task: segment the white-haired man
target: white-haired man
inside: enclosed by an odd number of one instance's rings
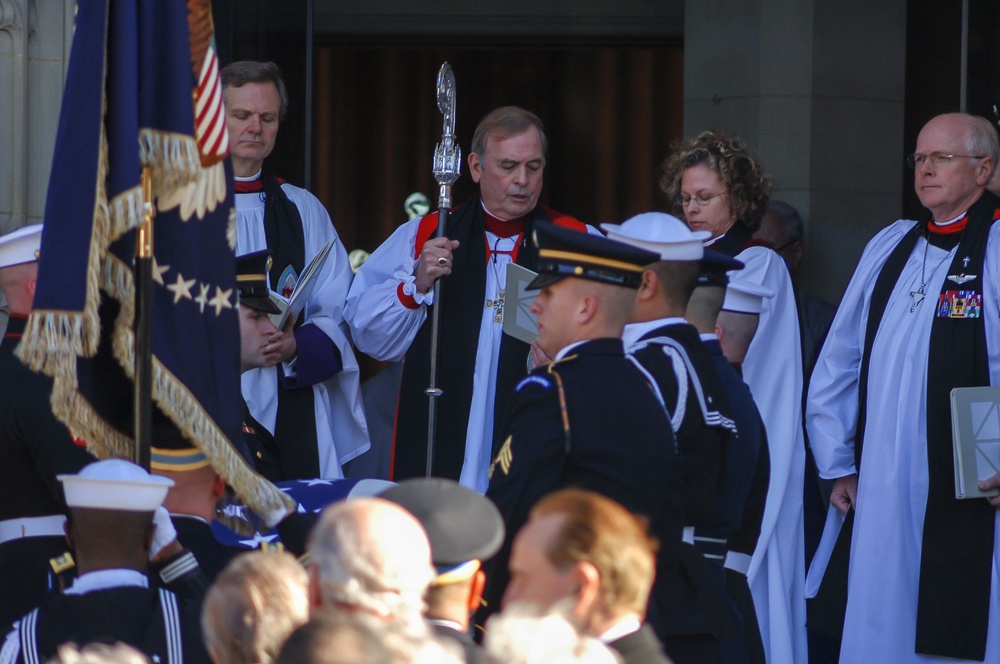
[[[310,600],[313,607],[351,612],[369,613],[389,621],[400,622],[418,633],[427,630],[422,617],[424,592],[435,576],[428,539],[418,520],[399,505],[378,498],[360,498],[335,504],[325,510],[310,537],[308,549],[310,556]]]
[[[852,536],[841,661],[921,662],[944,657],[980,661],[1000,661],[1000,583],[995,533],[1000,532],[1000,497],[955,500],[950,402],[951,388],[1000,384],[1000,292],[1000,199],[985,191],[1000,153],[995,130],[984,118],[955,113],[935,117],[922,128],[909,164],[915,168],[915,191],[930,217],[919,222],[900,220],[881,231],[866,247],[838,311],[813,374],[807,409],[807,427],[821,477],[836,480],[830,502],[849,515],[840,536]],[[1000,472],[979,486],[991,491],[1000,487]]]

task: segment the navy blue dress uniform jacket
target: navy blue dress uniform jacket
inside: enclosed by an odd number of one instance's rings
[[[0,632],[3,662],[37,664],[54,657],[60,645],[71,642],[81,648],[92,642],[111,644],[121,641],[145,653],[156,664],[209,664],[209,658],[203,642],[200,619],[201,607],[208,583],[194,556],[188,550],[181,550],[178,554],[150,566],[147,587],[136,585],[129,570],[105,570],[106,579],[113,587],[92,590],[84,594],[68,594],[60,591],[48,593],[37,607],[20,618],[9,633],[6,628]],[[12,637],[17,651],[10,651]]]
[[[133,587],[117,587],[79,595],[49,594],[37,609],[21,619],[18,634],[22,649],[16,661],[28,664],[46,661],[55,656],[59,646],[71,642],[82,648],[86,644],[97,642],[110,644],[124,642],[163,664],[208,664],[210,660],[205,649],[200,624],[200,604],[182,601],[176,595],[164,589]]]
[[[202,572],[209,583],[213,582],[218,575],[236,555],[246,552],[246,549],[225,545],[218,541],[213,534],[211,525],[198,517],[171,513],[170,517],[177,533],[177,538],[181,545],[193,554]]]
[[[66,426],[53,415],[50,405],[52,379],[29,370],[12,354],[23,333],[26,321],[24,316],[11,315],[0,346],[0,482],[0,522],[9,522],[12,529],[17,531],[16,519],[67,515],[63,490],[55,475],[76,473],[95,458],[75,443]],[[19,538],[0,544],[0,625],[11,622],[39,603],[52,582],[49,560],[69,550],[64,535],[57,532],[51,536]]]
[[[290,479],[284,469],[280,451],[273,435],[251,415],[245,400],[241,398],[243,408],[242,419],[242,440],[236,444],[237,451],[246,459],[248,464],[268,481],[275,483]]]
[[[616,640],[608,642],[608,646],[620,656],[624,664],[671,664],[671,660],[665,655],[662,644],[648,625],[644,624],[638,630]]]
[[[563,359],[536,369],[516,386],[498,441],[487,496],[495,502],[506,523],[506,542],[487,568],[486,607],[476,618],[479,624],[498,607],[507,583],[511,542],[536,502],[550,492],[569,486],[595,491],[617,501],[632,512],[648,517],[652,533],[660,542],[679,541],[682,527],[680,474],[675,441],[669,420],[643,374],[625,357],[621,339],[589,340],[572,349]],[[650,614],[658,614],[652,606],[663,599],[654,590]],[[661,547],[660,558],[671,555],[671,547]],[[657,565],[671,563],[658,558]]]
[[[718,511],[732,509],[721,501],[727,469],[727,458],[736,430],[726,392],[712,359],[702,342],[696,328],[687,323],[675,322],[647,332],[629,349],[632,355],[655,380],[670,416],[682,415],[679,425],[675,422],[678,449],[682,460],[684,497],[684,526],[694,527],[695,543],[677,543],[679,564],[676,568],[657,567],[657,583],[672,600],[663,608],[666,631],[658,633],[668,652],[678,663],[719,661],[719,645],[722,639],[729,637],[737,626],[738,614],[726,595],[723,565],[725,545],[714,540],[727,538],[720,532]],[[680,354],[685,371],[678,377],[673,359],[667,352]],[[686,400],[678,406],[680,386],[686,384]]]
[[[728,463],[729,468],[720,505],[717,534],[728,538],[730,551],[752,557],[759,537],[769,481],[770,467],[766,432],[749,388],[724,355],[718,340],[708,340],[703,343],[715,363],[726,390],[737,426],[738,438],[730,449]],[[726,591],[739,610],[742,634],[736,634],[736,641],[723,644],[724,652],[738,650],[755,664],[764,664],[765,656],[755,608],[746,575],[726,568]]]

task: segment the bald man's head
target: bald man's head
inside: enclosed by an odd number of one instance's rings
[[[414,624],[420,624],[423,605],[423,593],[434,577],[429,543],[422,527],[414,517],[396,504],[378,498],[360,498],[337,503],[327,508],[313,530],[308,547],[312,561],[311,576],[312,598],[315,605],[361,611]]]

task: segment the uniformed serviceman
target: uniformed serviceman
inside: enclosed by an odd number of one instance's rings
[[[49,593],[38,607],[22,617],[6,639],[0,652],[0,662],[32,664],[52,658],[60,645],[71,641],[81,647],[93,642],[124,642],[147,654],[154,663],[169,664],[210,662],[200,636],[199,607],[206,585],[194,558],[180,547],[162,504],[171,482],[168,478],[152,476],[136,465],[117,458],[90,463],[77,474],[60,476],[70,513],[65,534],[75,550],[79,575],[66,591]],[[179,592],[153,587],[148,572],[158,570],[158,579]]]
[[[270,337],[277,330],[268,314],[280,314],[281,310],[270,298],[266,278],[270,257],[267,250],[244,255],[237,258],[237,280],[240,306],[239,315],[241,348],[240,353],[241,374],[253,369],[276,366],[281,360],[278,350],[270,350]],[[280,451],[272,434],[253,418],[245,400],[241,398],[243,409],[243,441],[246,447],[241,450],[244,455],[260,474],[273,483],[288,479],[283,466]]]
[[[453,480],[442,478],[411,478],[385,492],[381,497],[403,507],[417,518],[426,531],[431,548],[432,559],[437,574],[425,594],[427,606],[425,616],[438,636],[455,641],[462,647],[467,662],[485,662],[485,655],[473,639],[470,630],[472,613],[479,609],[486,578],[482,563],[495,555],[504,540],[503,520],[493,503],[481,495],[462,486]]]
[[[703,530],[706,534],[726,539],[728,548],[724,561],[727,593],[740,612],[736,634],[722,642],[723,658],[728,660],[734,656],[754,664],[764,664],[766,659],[755,607],[746,574],[759,537],[769,481],[770,467],[765,428],[750,391],[738,370],[753,335],[739,332],[739,326],[728,325],[724,317],[719,321],[724,302],[729,309],[759,313],[765,292],[754,285],[735,280],[727,289],[728,277],[724,272],[707,272],[700,275],[698,285],[688,305],[685,316],[698,330],[721,378],[737,425],[738,439],[728,452],[726,476],[713,525]],[[726,338],[725,355],[718,334]]]
[[[36,282],[42,225],[32,225],[0,238],[0,287],[10,305],[10,320],[0,345],[0,505],[0,626],[9,623],[39,603],[44,594],[57,583],[51,573],[50,560],[67,552],[64,530],[66,507],[62,488],[56,479],[57,474],[76,472],[95,459],[81,446],[76,445],[67,427],[56,419],[50,407],[52,379],[42,374],[32,372],[13,355],[31,311]]]
[[[179,435],[175,428],[169,427],[168,433],[158,435],[157,428],[154,424],[150,466],[152,474],[170,479],[173,483],[163,504],[168,512],[181,544],[194,555],[209,582],[213,581],[235,555],[245,550],[240,548],[225,545],[218,541],[211,530],[217,503],[226,493],[226,482],[211,466],[205,454]]]
[[[234,556],[246,549],[220,543],[213,533],[212,527],[219,501],[226,496],[226,481],[211,465],[205,454],[184,438],[176,428],[157,413],[154,417],[153,445],[151,449],[151,470],[154,474],[169,478],[174,483],[164,502],[182,545],[193,553],[206,577],[212,582]],[[268,253],[264,251],[237,258],[237,280],[240,302],[239,316],[241,340],[240,358],[242,371],[258,366],[274,366],[278,361],[275,355],[264,352],[268,333],[275,329],[267,314],[281,312],[269,298],[265,275]],[[271,434],[251,417],[244,401],[242,440],[236,441],[235,446],[248,464],[269,481],[276,482],[284,479],[279,452]]]
[[[727,469],[726,456],[735,439],[736,428],[722,381],[695,328],[683,317],[702,268],[725,271],[743,268],[743,263],[703,248],[709,232],[691,230],[682,220],[661,212],[642,213],[620,224],[601,224],[611,239],[658,253],[658,260],[645,268],[636,296],[635,309],[623,335],[626,350],[652,378],[670,416],[683,464],[684,536],[675,553],[676,566],[658,568],[658,586],[673,594],[662,606],[667,633],[662,636],[668,653],[677,664],[722,662],[737,664],[745,658],[721,658],[720,645],[739,621],[737,611],[725,596],[723,564],[727,537],[719,531],[719,511],[733,511],[733,507],[719,502]],[[739,517],[740,504],[734,510]]]
[[[652,534],[662,542],[679,541],[682,527],[679,470],[671,423],[644,375],[624,355],[621,333],[632,312],[636,288],[640,285],[644,266],[657,261],[659,255],[599,237],[548,226],[538,226],[533,235],[538,248],[539,274],[529,287],[541,290],[531,308],[538,320],[538,346],[556,361],[536,369],[517,385],[498,443],[487,494],[502,512],[508,533],[504,546],[487,571],[487,612],[497,608],[509,577],[507,569],[512,537],[526,521],[531,508],[542,496],[560,487],[575,486],[602,493],[650,520]],[[650,604],[664,601],[655,589]],[[650,607],[649,616],[663,615],[659,608]]]

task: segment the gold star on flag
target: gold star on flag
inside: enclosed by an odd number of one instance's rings
[[[208,304],[208,297],[210,286],[204,283],[200,284],[199,283],[200,291],[199,295],[193,300],[199,304],[200,313],[204,313],[205,306]]]
[[[174,304],[177,304],[182,298],[193,299],[190,290],[196,282],[196,279],[184,280],[179,272],[176,279],[176,282],[166,287],[166,288],[174,293]]]
[[[162,286],[166,285],[162,276],[170,269],[169,265],[160,266],[157,262],[155,256],[153,258],[153,267],[152,269],[153,273],[152,277],[154,281]]]
[[[217,286],[214,297],[208,301],[209,305],[215,308],[217,316],[221,315],[222,310],[228,308],[233,308],[232,304],[229,300],[234,289],[223,290]]]

